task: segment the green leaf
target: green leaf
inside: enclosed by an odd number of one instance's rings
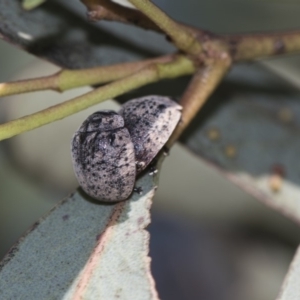
[[[150,259],[148,255],[149,233],[144,230],[150,221],[149,211],[156,188],[157,176],[151,176],[146,172],[135,185],[143,189],[142,195],[135,194],[127,201],[111,205],[96,202],[79,192],[62,201],[43,219],[36,223],[33,227],[10,251],[0,266],[0,294],[3,299],[113,299],[158,299],[150,269]]]

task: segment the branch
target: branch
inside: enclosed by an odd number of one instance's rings
[[[131,3],[151,20],[170,38],[177,48],[189,54],[196,55],[200,54],[202,50],[202,47],[199,41],[197,40],[196,35],[186,28],[183,27],[171,18],[156,6],[152,2],[148,0],[127,0]]]
[[[181,50],[189,54],[198,55],[203,51],[203,59],[215,58],[213,56],[225,50],[228,52],[234,62],[247,61],[271,56],[300,52],[300,31],[290,31],[278,33],[262,34],[218,36],[206,31],[194,28],[174,21],[170,18],[149,0],[129,0],[132,4],[136,6],[140,11],[121,6],[109,0],[81,0],[88,8],[93,19],[101,19],[112,20],[127,23],[131,23],[144,28],[166,33],[177,47]]]
[[[191,61],[183,56],[179,56],[173,61],[165,64],[155,63],[152,64],[134,74],[94,90],[86,94],[60,104],[48,108],[38,112],[0,125],[0,140],[2,140],[33,129],[58,120],[78,112],[103,101],[120,95],[131,90],[142,86],[146,84],[152,83],[165,78],[173,78],[189,74],[195,73],[195,67]]]
[[[125,23],[130,23],[145,29],[149,29],[161,33],[161,29],[152,21],[138,10],[125,7],[114,2],[110,0],[81,0],[82,3],[87,7],[88,11],[88,16],[90,20],[95,21],[100,20],[115,21]]]
[[[204,55],[208,58],[214,55],[218,52],[226,50],[231,55],[233,62],[254,60],[260,58],[289,53],[300,52],[300,31],[291,31],[279,33],[248,35],[240,35],[218,36],[206,31],[190,27],[172,20],[149,0],[128,0],[137,7],[140,11],[121,6],[109,0],[81,0],[87,6],[90,11],[89,15],[95,20],[102,19],[117,21],[125,23],[131,23],[144,28],[166,33],[180,50],[193,55],[197,55],[204,51]]]
[[[233,35],[224,37],[224,40],[228,47],[229,52],[233,60],[237,62],[251,60],[278,55],[286,54],[295,53],[300,51],[300,30],[296,31],[290,31],[279,33],[264,34],[248,35]]]
[[[81,0],[82,3],[87,7],[88,11],[88,18],[92,21],[100,21],[102,20],[119,22],[127,24],[131,24],[148,30],[152,30],[160,33],[164,33],[161,28],[157,25],[145,15],[138,10],[123,6],[110,0]],[[198,35],[206,35],[208,31],[203,31],[179,22],[177,22],[183,29],[189,31],[193,34]]]
[[[78,87],[101,84],[117,80],[132,74],[154,63],[165,63],[170,62],[179,56],[173,55],[169,55],[137,62],[123,63],[109,66],[104,66],[86,69],[74,70],[63,70],[50,76],[43,77],[0,84],[0,97],[16,94],[50,89],[60,92]]]
[[[218,85],[225,75],[229,69],[231,65],[231,61],[228,56],[224,58],[214,62],[212,64],[205,67],[197,71],[181,99],[179,103],[183,106],[182,116],[181,120],[174,132],[170,138],[167,144],[167,148],[172,146],[199,111],[202,108],[206,101]]]

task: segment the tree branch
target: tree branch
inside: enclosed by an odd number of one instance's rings
[[[196,71],[192,61],[183,56],[179,56],[174,61],[164,64],[158,63],[154,63],[139,71],[129,76],[94,90],[86,94],[60,104],[48,108],[41,111],[0,125],[0,140],[2,140],[33,129],[66,117],[103,101],[120,95],[133,89],[143,86],[143,85],[155,82],[164,78],[173,78],[184,75],[191,74]]]
[[[152,21],[146,16],[138,10],[125,7],[114,2],[110,0],[81,0],[82,3],[87,7],[88,11],[88,16],[90,20],[94,21],[101,20],[114,21],[133,24],[140,27],[145,29],[149,29],[160,33],[162,32],[160,28]]]
[[[295,53],[300,51],[300,31],[299,30],[295,31],[291,31],[275,33],[266,34],[246,35],[235,35],[225,36],[224,40],[228,47],[228,50],[231,55],[232,59],[236,62],[243,61],[247,61],[272,56],[286,54]]]
[[[147,60],[135,62],[116,64],[117,65],[104,66],[86,69],[74,70],[63,70],[55,74],[49,76],[6,83],[0,83],[0,97],[16,94],[50,89],[60,92],[74,88],[91,85],[101,84],[117,80],[132,74],[154,63],[165,63],[173,61],[179,55],[172,54],[169,55]]]
[[[183,27],[171,18],[156,6],[152,2],[148,0],[129,0],[130,4],[131,3],[151,20],[169,37],[177,48],[189,54],[193,55],[197,55],[201,53],[202,47],[199,41],[197,40],[196,35],[186,28]]]
[[[103,20],[110,21],[114,21],[134,25],[148,30],[152,30],[160,33],[164,33],[163,30],[145,15],[138,10],[123,6],[116,3],[110,0],[81,0],[82,3],[87,7],[88,11],[88,18],[92,21],[99,21]],[[206,34],[206,31],[203,31],[179,22],[177,22],[181,27],[188,31],[197,35],[201,35]]]
[[[193,77],[189,85],[181,99],[180,103],[183,108],[181,120],[174,132],[170,138],[167,144],[168,148],[172,146],[199,111],[203,106],[209,97],[221,81],[229,69],[231,65],[231,61],[229,57],[223,57],[223,59],[218,60],[207,66],[197,71]]]
[[[179,24],[170,18],[149,0],[129,0],[140,12],[125,8],[108,0],[83,0],[81,1],[97,15],[95,8],[104,7],[104,17],[112,18],[126,22],[130,21],[139,25],[166,33],[178,48],[189,54],[185,56],[171,55],[150,60],[82,70],[64,70],[51,76],[10,83],[4,83],[0,85],[0,96],[47,89],[62,91],[76,87],[104,83],[115,80],[119,80],[95,90],[85,95],[14,121],[9,122],[0,126],[0,140],[43,125],[70,115],[109,98],[117,96],[140,86],[165,78],[175,77],[195,72],[196,68],[192,62],[193,58],[199,67],[205,67],[197,72],[182,100],[182,104],[184,107],[182,120],[172,138],[171,143],[176,140],[204,103],[226,72],[232,62],[246,61],[269,56],[300,51],[300,31],[272,34],[217,36]],[[136,16],[138,21],[134,20]]]
[[[125,7],[115,3],[110,0],[81,0],[88,8],[90,17],[95,20],[102,19],[134,24],[143,28],[153,30],[167,34],[178,48],[186,53],[198,56],[201,52],[205,52],[203,56],[210,57],[213,51],[213,55],[217,52],[226,51],[231,55],[233,62],[246,61],[283,54],[295,53],[300,51],[300,31],[289,31],[278,33],[262,34],[228,35],[218,36],[206,31],[178,23],[170,18],[149,0],[129,0],[139,11]]]

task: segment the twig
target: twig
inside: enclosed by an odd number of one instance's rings
[[[234,62],[246,61],[283,54],[294,53],[300,51],[300,31],[290,31],[266,34],[223,35],[215,35],[209,32],[178,23],[170,18],[149,0],[128,0],[137,7],[140,11],[135,10],[123,7],[109,0],[81,0],[88,8],[93,19],[101,19],[112,20],[127,23],[131,23],[144,28],[166,33],[180,50],[198,57],[202,51],[204,55],[201,58],[213,58],[216,52],[228,52]]]
[[[84,95],[54,106],[48,108],[38,112],[0,125],[0,140],[6,139],[15,135],[25,132],[68,116],[108,99],[115,97],[129,91],[147,84],[152,83],[164,78],[173,78],[184,75],[195,73],[195,68],[191,60],[188,59],[183,56],[179,56],[173,61],[165,64],[157,63],[152,64],[134,74],[94,90]]]
[[[87,7],[88,11],[88,16],[90,20],[94,21],[99,20],[103,20],[116,21],[124,23],[130,23],[145,29],[148,29],[162,33],[160,28],[156,24],[143,14],[140,11],[126,7],[120,5],[110,0],[81,0],[82,3]]]
[[[268,57],[272,56],[300,52],[300,31],[298,30],[294,31],[280,32],[267,34],[245,35],[232,35],[224,37],[224,42],[227,44],[228,50],[234,62],[242,61],[246,61]]]
[[[182,100],[184,108],[182,120],[170,142],[174,142],[192,119],[224,75],[232,61],[235,62],[254,59],[278,54],[295,52],[300,50],[300,35],[299,31],[277,34],[254,35],[215,36],[183,26],[170,18],[149,0],[128,0],[141,11],[135,14],[139,19],[148,22],[149,27],[158,28],[169,36],[177,47],[192,57],[195,61],[200,60],[204,69],[196,74]],[[52,76],[10,83],[0,84],[0,96],[37,90],[50,89],[61,91],[80,86],[98,84],[118,80],[85,95],[14,121],[9,122],[0,126],[0,140],[43,125],[65,117],[104,100],[121,94],[148,83],[169,77],[171,73],[167,72],[168,68],[176,68],[182,64],[178,62],[185,62],[185,66],[172,73],[172,77],[193,73],[196,69],[191,60],[184,56],[178,56],[176,62],[172,60],[176,57],[171,55],[157,59],[134,63],[130,63],[84,70],[64,70]],[[104,14],[108,14],[110,18],[123,19],[128,22],[125,10],[120,10],[120,5],[108,5],[111,1],[103,0],[81,0],[88,6],[99,5],[107,8]]]
[[[189,54],[194,55],[198,55],[202,52],[202,47],[200,43],[192,32],[178,24],[178,23],[169,17],[149,0],[129,0],[130,4],[131,3],[151,20],[170,38],[177,48]]]
[[[110,0],[81,0],[82,3],[87,7],[88,11],[88,18],[92,21],[101,21],[99,20],[114,21],[134,25],[148,30],[152,30],[160,33],[164,33],[162,29],[159,27],[151,20],[145,15],[138,10],[122,6]],[[189,31],[192,33],[199,36],[207,34],[207,31],[203,31],[179,22],[176,22],[185,30]]]
[[[49,76],[11,82],[0,84],[0,97],[16,94],[50,89],[60,92],[70,89],[83,86],[101,84],[120,79],[136,72],[154,63],[166,63],[175,59],[178,55],[173,54],[169,55],[147,60],[135,62],[118,64],[114,65],[97,67],[93,68],[76,70],[63,70],[55,74]]]
[[[183,108],[181,120],[176,129],[167,143],[167,147],[172,146],[199,111],[203,106],[206,101],[218,85],[225,75],[229,69],[231,64],[231,61],[229,57],[224,57],[224,58],[214,62],[212,64],[205,67],[197,71],[181,99],[180,103]]]

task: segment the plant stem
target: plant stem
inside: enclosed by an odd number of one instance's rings
[[[161,28],[157,25],[144,14],[138,10],[123,6],[117,3],[110,0],[81,0],[82,3],[87,7],[88,11],[88,15],[89,19],[93,21],[102,20],[113,21],[132,24],[141,28],[155,31],[160,33],[164,33]],[[187,30],[196,35],[200,35],[204,33],[204,31],[199,30],[187,25],[177,22],[180,26]]]
[[[116,22],[130,23],[145,29],[150,29],[161,33],[161,29],[151,20],[138,10],[123,6],[110,0],[81,0],[82,3],[87,7],[88,11],[88,15],[89,19],[93,21],[99,20],[118,21]]]
[[[183,108],[181,120],[178,125],[168,142],[167,145],[168,148],[172,146],[199,111],[202,108],[206,101],[215,89],[229,69],[231,65],[231,61],[229,57],[216,61],[209,65],[197,71],[193,77],[189,85],[181,99],[180,103]]]
[[[283,54],[299,52],[300,50],[300,30],[296,31],[290,31],[279,33],[266,34],[246,35],[234,35],[225,37],[224,40],[228,47],[230,53],[232,57],[233,61],[246,61],[251,60]]]
[[[251,60],[288,53],[300,52],[300,31],[290,31],[267,34],[256,34],[228,35],[218,36],[203,30],[184,25],[174,21],[148,0],[130,0],[140,11],[127,8],[107,0],[81,0],[87,7],[93,19],[103,19],[135,24],[140,27],[166,33],[173,41],[178,48],[190,54],[197,55],[204,49],[207,56],[214,55],[210,50],[217,51],[217,52],[226,49],[234,62]],[[195,42],[197,38],[196,46],[189,49],[189,45]]]
[[[2,140],[33,129],[52,122],[61,119],[108,99],[112,98],[139,87],[159,80],[165,78],[173,78],[184,75],[195,73],[195,68],[191,60],[188,59],[183,56],[178,56],[175,61],[163,64],[158,63],[152,64],[134,74],[94,90],[86,94],[60,104],[48,108],[41,111],[0,125],[0,140]]]
[[[148,0],[129,0],[130,4],[131,3],[157,25],[162,31],[168,35],[168,36],[176,46],[179,49],[189,54],[193,55],[197,55],[201,53],[202,49],[201,45],[194,34],[189,30],[185,28],[172,19],[150,1]]]
[[[76,70],[63,70],[50,76],[43,77],[19,81],[0,84],[0,97],[16,94],[50,89],[61,92],[70,89],[83,86],[100,84],[110,82],[125,77],[138,71],[156,62],[163,63],[172,61],[177,55],[168,55],[152,59],[136,62],[125,63],[108,66],[97,67],[93,68]]]

